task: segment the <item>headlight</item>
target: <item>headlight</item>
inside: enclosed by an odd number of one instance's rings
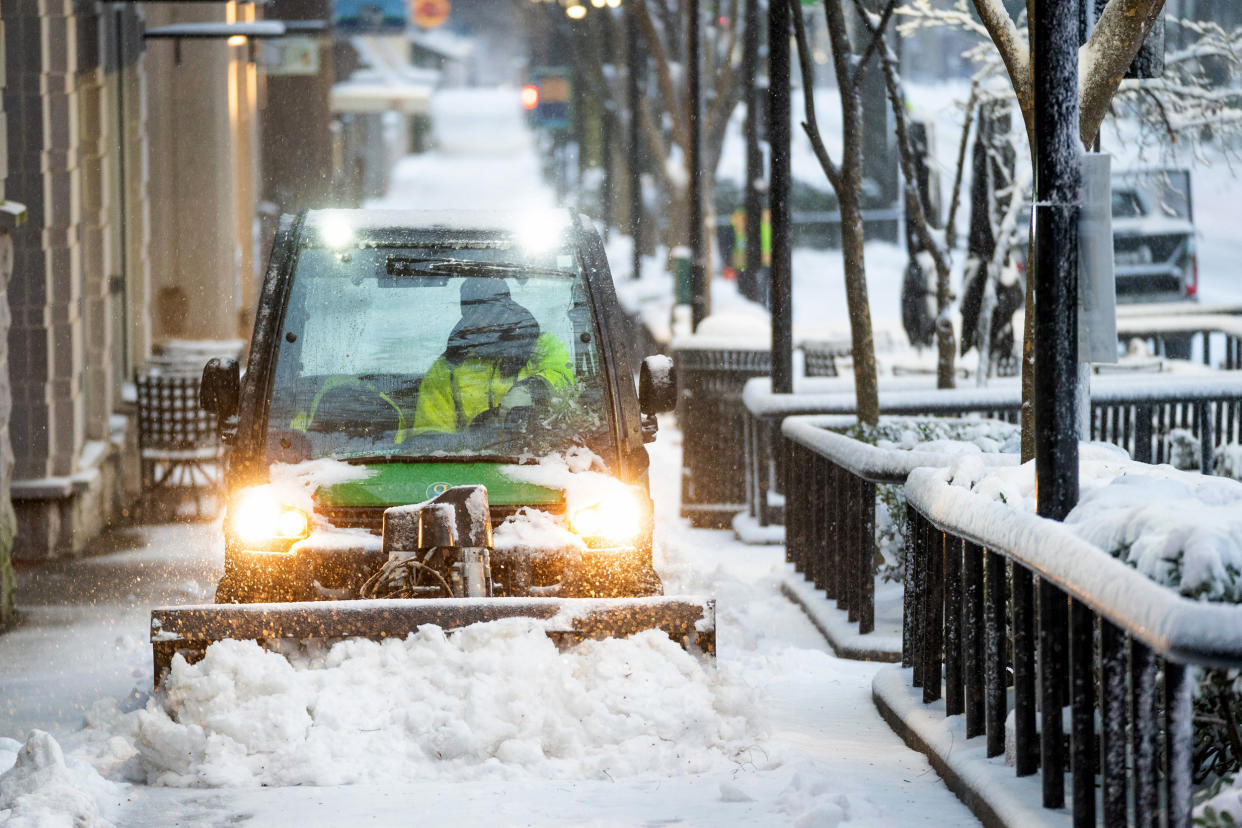
[[[601,501],[573,512],[571,523],[574,532],[583,538],[617,543],[634,541],[646,524],[646,510],[637,493],[629,491],[615,493]]]
[[[234,532],[245,547],[259,549],[286,546],[309,535],[310,517],[303,510],[285,505],[279,501],[268,487],[260,486],[243,491],[235,502],[231,515],[231,525]]]

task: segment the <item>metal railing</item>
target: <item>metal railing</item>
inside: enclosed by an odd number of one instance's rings
[[[849,622],[858,624],[859,634],[873,633],[875,612],[876,488],[877,484],[902,485],[912,470],[924,466],[948,466],[954,457],[942,452],[883,449],[860,442],[833,429],[847,429],[856,420],[848,416],[794,416],[785,419],[781,427],[786,444],[786,491],[799,493],[787,502],[786,559],[810,582],[848,613]],[[1017,455],[982,455],[988,464],[1017,465]]]
[[[1074,825],[1158,825],[1191,825],[1192,666],[1242,667],[1242,607],[1190,600],[1140,574],[1059,524],[945,483],[943,472],[922,468],[912,473],[905,487],[908,527],[902,661],[926,705],[943,699],[946,716],[965,716],[966,739],[985,738],[987,757],[1004,754],[1009,700],[1012,695],[1017,776],[1040,774],[1045,808],[1065,807],[1065,770],[1071,773],[1071,800]],[[1068,744],[1063,734],[1063,708],[1070,707]]]
[[[1167,303],[1158,305],[1122,305],[1118,307],[1117,324],[1118,338],[1124,343],[1134,339],[1146,340],[1154,355],[1190,359],[1196,352],[1204,365],[1212,366],[1213,361],[1213,340],[1219,340],[1223,345],[1223,353],[1218,366],[1228,371],[1242,369],[1242,306],[1203,306],[1193,303]]]
[[[1178,428],[1190,432],[1197,444],[1195,452],[1200,469],[1212,470],[1213,453],[1219,445],[1242,441],[1242,377],[1232,373],[1195,376],[1146,376],[1140,381],[1126,376],[1093,377],[1091,393],[1091,439],[1117,444],[1140,462],[1166,463],[1172,459],[1171,433]],[[749,381],[741,397],[746,409],[743,433],[746,509],[760,526],[780,525],[790,504],[782,497],[786,451],[779,424],[788,416],[811,414],[853,414],[856,398],[843,380],[821,382],[819,387],[835,389],[818,393],[772,394],[765,379]],[[912,390],[910,386],[880,389],[880,413],[887,415],[924,415],[958,417],[969,414],[1011,422],[1019,420],[1020,390],[1016,382],[1008,380],[985,388],[963,388],[947,390]]]

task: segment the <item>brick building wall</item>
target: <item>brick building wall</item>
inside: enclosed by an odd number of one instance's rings
[[[11,410],[11,388],[9,380],[7,335],[10,324],[10,317],[7,295],[13,260],[13,247],[10,232],[12,221],[0,222],[0,630],[12,620],[14,609],[14,583],[11,554],[16,527],[16,521],[10,500],[13,460],[9,429]],[[7,155],[6,118],[3,104],[5,99],[0,95],[0,203],[5,203],[5,179],[7,171]],[[5,45],[4,21],[0,18],[0,92],[5,86]]]
[[[121,126],[125,121],[113,77],[119,73],[118,32],[137,44],[138,17],[92,0],[4,0],[5,84],[7,191],[29,207],[29,222],[13,232],[13,271],[8,294],[12,323],[8,336],[8,364],[12,393],[11,433],[15,462],[11,493],[18,529],[12,555],[18,559],[42,559],[79,553],[135,492],[125,489],[126,469],[136,464],[126,417],[117,417],[119,377],[126,363],[116,360],[119,313],[124,331],[129,325],[124,301],[118,300],[113,286],[125,287],[135,274],[117,271],[118,249],[129,244],[114,205],[120,186]],[[126,135],[125,151],[133,152],[133,139]]]

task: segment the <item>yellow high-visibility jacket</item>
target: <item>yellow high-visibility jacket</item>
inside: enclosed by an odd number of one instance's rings
[[[532,377],[541,377],[556,391],[572,386],[574,379],[572,362],[567,347],[552,333],[544,333],[537,339],[532,357],[515,376],[506,377],[500,374],[495,360],[483,360],[470,355],[454,368],[444,357],[438,358],[425,375],[420,385],[414,416],[413,433],[436,432],[456,432],[465,428],[475,416],[496,406],[517,383]]]

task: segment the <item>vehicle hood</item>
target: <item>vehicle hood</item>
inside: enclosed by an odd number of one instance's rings
[[[391,462],[370,464],[365,467],[373,473],[366,479],[321,487],[315,495],[320,505],[339,507],[384,507],[419,503],[434,497],[451,487],[462,485],[486,485],[490,506],[553,506],[562,504],[563,495],[560,490],[513,480],[500,471],[505,464],[485,462],[434,462],[418,463]]]

